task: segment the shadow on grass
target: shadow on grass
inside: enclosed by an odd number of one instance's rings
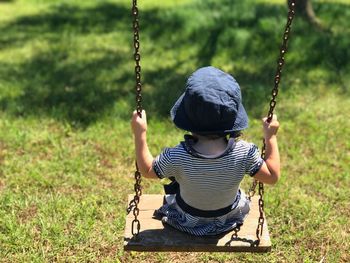
[[[21,17],[0,27],[0,51],[23,46],[34,40],[48,42],[48,48],[38,51],[29,59],[17,64],[0,62],[0,74],[6,83],[17,82],[20,92],[15,96],[1,96],[0,105],[4,111],[17,115],[44,114],[62,120],[87,126],[107,112],[115,111],[113,107],[116,101],[123,101],[133,106],[133,82],[134,78],[131,49],[131,25],[130,10],[122,5],[109,3],[103,3],[91,8],[85,8],[68,4],[54,4],[46,13]],[[262,116],[267,108],[278,52],[287,11],[285,5],[259,4],[248,1],[211,0],[206,2],[198,1],[188,6],[164,9],[157,8],[141,10],[141,37],[147,41],[147,52],[142,53],[143,57],[157,57],[158,61],[144,67],[143,74],[144,83],[153,88],[144,92],[145,107],[158,117],[167,117],[171,106],[182,92],[186,78],[190,73],[189,68],[193,69],[211,64],[230,65],[230,69],[241,85],[245,104],[248,111],[254,116]],[[350,39],[349,32],[345,31],[331,35],[316,32],[305,23],[297,19],[293,28],[292,49],[287,60],[286,74],[282,80],[283,89],[289,90],[295,74],[306,80],[308,71],[317,67],[324,73],[325,82],[342,83],[341,77],[348,68]],[[70,43],[64,42],[67,37],[97,35],[116,34],[115,41],[111,41],[109,45],[117,47],[130,43],[130,48],[118,50],[99,48],[99,56],[88,60],[72,56]],[[195,51],[186,53],[186,57],[164,66],[162,54],[170,54],[175,57],[180,53],[191,48]],[[324,12],[341,12],[342,4],[322,4]],[[348,91],[344,83],[344,92]],[[141,53],[144,46],[141,42]]]
[[[118,55],[110,55],[91,61],[84,63],[78,61],[74,63],[62,63],[60,59],[64,60],[65,53],[55,52],[40,53],[28,62],[20,66],[20,70],[16,74],[16,79],[22,79],[21,91],[21,95],[11,100],[7,99],[1,101],[2,108],[11,110],[18,115],[50,113],[54,117],[60,119],[66,119],[72,123],[79,122],[85,125],[97,119],[101,113],[111,107],[118,97],[123,95],[127,92],[121,89],[116,92],[115,89],[109,86],[101,87],[102,82],[97,79],[98,75],[103,73],[103,71],[118,63]],[[6,64],[1,66],[5,68]],[[112,82],[118,81],[114,79]]]
[[[57,41],[61,39],[63,34],[72,33],[77,35],[93,33],[105,33],[112,32],[116,30],[130,30],[130,23],[129,14],[131,12],[122,6],[106,3],[98,5],[93,8],[82,8],[76,5],[72,5],[64,3],[58,3],[52,5],[51,9],[45,12],[35,15],[23,16],[11,22],[0,27],[2,34],[0,38],[0,48],[11,46],[21,45],[25,42],[38,37],[52,41]]]

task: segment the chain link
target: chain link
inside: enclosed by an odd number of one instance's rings
[[[134,49],[135,71],[135,80],[136,86],[135,84],[136,96],[136,109],[139,116],[141,117],[142,111],[142,97],[141,90],[142,92],[141,77],[141,66],[140,64],[141,56],[139,52],[140,45],[139,38],[139,11],[137,5],[137,0],[133,0],[132,11],[133,19],[134,41]]]
[[[229,241],[225,243],[225,246],[231,246],[232,244],[232,242],[237,241],[249,243],[251,247],[257,247],[259,244],[258,240],[253,240],[246,238],[242,238],[238,236],[238,233],[240,230],[241,225],[237,225],[233,230],[233,233]]]
[[[296,0],[292,0],[289,6],[287,21],[280,49],[279,57],[277,61],[277,67],[274,80],[274,86],[271,93],[272,97],[269,106],[269,110],[267,116],[267,122],[271,122],[273,115],[273,113],[277,103],[276,100],[279,90],[279,86],[282,74],[282,70],[285,63],[285,55],[287,52],[287,46],[291,29],[292,22],[294,18],[295,14],[295,10]],[[262,235],[264,222],[264,203],[263,199],[264,191],[264,184],[255,180],[254,180],[249,190],[249,200],[253,197],[256,191],[256,186],[259,186],[258,190],[259,196],[258,205],[259,203],[259,212],[258,225],[256,230],[257,244],[259,244],[261,235]],[[261,152],[261,157],[265,160],[266,149],[266,145],[263,139],[263,146]]]
[[[139,38],[139,19],[138,17],[139,13],[137,5],[137,0],[133,0],[132,5],[133,27],[133,43],[134,49],[135,71],[135,84],[136,98],[135,96],[136,104],[136,109],[137,113],[141,118],[142,112],[142,97],[141,90],[142,92],[141,77],[141,66],[140,64],[141,56],[139,52],[140,45]],[[134,237],[138,235],[141,227],[138,217],[140,211],[138,207],[139,201],[142,194],[141,179],[141,173],[140,173],[136,162],[135,161],[136,170],[134,175],[135,181],[134,188],[135,194],[133,200],[131,200],[127,209],[127,213],[133,211],[134,219],[132,222],[131,231]]]

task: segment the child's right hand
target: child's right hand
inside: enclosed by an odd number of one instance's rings
[[[136,110],[135,112],[134,110],[133,115],[131,120],[131,124],[132,130],[135,136],[139,136],[143,133],[147,131],[147,125],[146,112],[143,110],[141,114],[143,116],[141,117],[139,116]]]
[[[279,126],[279,122],[277,120],[277,116],[274,114],[272,119],[270,123],[267,122],[267,117],[266,117],[262,119],[263,123],[264,137],[266,139],[268,139],[277,134],[277,133]]]

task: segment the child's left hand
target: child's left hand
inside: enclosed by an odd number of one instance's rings
[[[135,136],[138,136],[147,131],[147,123],[146,112],[143,110],[141,115],[143,116],[140,118],[136,110],[135,112],[134,110],[132,118],[131,123],[132,130]]]

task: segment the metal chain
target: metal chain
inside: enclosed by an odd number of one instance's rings
[[[137,0],[133,0],[132,5],[133,27],[134,36],[133,37],[134,52],[135,68],[135,77],[136,105],[136,109],[137,113],[141,118],[142,112],[142,97],[141,90],[142,92],[141,77],[141,68],[140,63],[141,57],[139,51],[140,46],[139,37],[139,19],[138,17],[139,13],[137,5]],[[138,235],[141,227],[140,222],[138,219],[139,211],[138,205],[140,200],[140,196],[142,195],[141,180],[141,174],[138,168],[137,162],[135,162],[136,170],[134,175],[135,181],[134,188],[135,194],[133,200],[131,200],[127,209],[127,213],[130,213],[131,210],[133,210],[134,220],[132,221],[131,232],[134,237]]]
[[[287,46],[291,29],[292,22],[294,18],[295,14],[295,10],[296,0],[292,0],[289,5],[289,9],[288,14],[286,26],[284,31],[282,44],[280,48],[280,52],[279,57],[277,61],[277,67],[274,80],[274,86],[271,93],[272,97],[269,105],[269,109],[267,117],[267,122],[271,122],[276,104],[276,100],[278,93],[279,84],[281,79],[282,74],[282,70],[285,63],[285,57],[284,57],[287,52]],[[257,184],[259,186],[258,190],[259,196],[258,205],[259,203],[259,212],[258,225],[256,230],[257,244],[259,244],[261,235],[262,235],[264,222],[264,203],[263,199],[264,191],[264,184],[255,180],[254,180],[249,190],[249,197],[250,201],[252,197],[255,193]],[[263,142],[263,146],[261,152],[261,156],[265,161],[266,145],[264,139]]]
[[[134,19],[133,19],[134,41],[134,49],[135,71],[135,80],[136,86],[135,84],[136,94],[136,109],[139,116],[141,117],[142,111],[142,97],[141,93],[142,89],[141,80],[141,67],[140,63],[141,57],[139,51],[140,46],[139,37],[139,19],[138,17],[139,13],[137,5],[137,0],[133,0],[132,13]]]
[[[230,240],[225,243],[225,246],[231,246],[231,244],[233,241],[237,241],[249,243],[251,247],[257,247],[259,244],[258,240],[253,240],[246,238],[242,238],[238,236],[238,234],[240,230],[241,225],[237,225],[233,230],[233,233],[230,239]]]

